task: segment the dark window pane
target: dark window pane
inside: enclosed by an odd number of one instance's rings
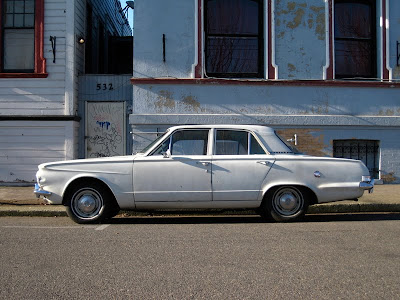
[[[34,0],[26,0],[25,3],[25,13],[34,13],[34,6],[35,8],[34,2],[35,4]]]
[[[15,13],[24,13],[24,1],[14,1],[15,5],[14,6]]]
[[[366,4],[358,3],[337,3],[335,6],[335,34],[336,38],[371,38],[372,32],[371,23],[371,6]]]
[[[215,155],[248,155],[248,133],[243,131],[219,130],[217,132],[215,150]]]
[[[257,35],[259,22],[258,17],[258,5],[257,1],[241,0],[214,0],[208,1],[207,8],[207,22],[208,34],[225,34],[229,33],[234,34],[248,34]]]
[[[258,63],[259,65],[258,56],[259,51],[258,48],[258,38],[239,38],[217,37],[209,37],[207,45],[207,54],[206,68],[209,73],[258,73]]]
[[[32,14],[25,14],[25,27],[34,27],[34,15]]]
[[[263,18],[260,19],[263,5],[263,0],[206,0],[206,68],[207,72],[210,76],[229,77],[263,77],[263,64],[262,60],[263,42],[262,30],[263,26]]]
[[[255,136],[251,135],[251,139],[250,154],[266,154],[264,150],[258,142],[254,137]]]
[[[372,78],[376,77],[376,64],[375,9],[375,2],[366,0],[362,2],[355,0],[338,0],[335,4],[335,68],[336,78],[350,78],[357,77]]]
[[[13,1],[5,1],[5,6],[4,4],[5,10],[5,12],[8,13],[13,13],[14,11],[14,5]]]
[[[34,29],[5,29],[4,32],[4,70],[8,70],[33,71],[34,67]]]
[[[14,15],[12,14],[6,14],[5,17],[4,26],[7,27],[12,27],[14,26],[14,22],[13,21]]]
[[[335,42],[335,56],[336,74],[341,76],[358,77],[365,77],[372,76],[373,65],[371,60],[372,50],[370,42],[360,41],[339,41],[341,40]]]
[[[14,27],[22,27],[20,28],[24,27],[24,15],[22,14],[15,14],[14,17]]]

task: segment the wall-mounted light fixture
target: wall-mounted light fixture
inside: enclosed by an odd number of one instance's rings
[[[129,19],[129,9],[135,10],[134,9],[134,1],[126,1],[126,6],[122,9],[120,9],[120,13],[127,19]]]
[[[85,43],[85,39],[82,37],[78,37],[77,42],[82,45],[83,44]]]
[[[134,1],[126,1],[127,6],[128,6],[132,9],[134,9]]]

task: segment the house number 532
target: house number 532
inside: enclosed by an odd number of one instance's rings
[[[96,87],[96,89],[97,91],[102,90],[111,90],[109,91],[114,90],[113,85],[112,83],[98,83]]]

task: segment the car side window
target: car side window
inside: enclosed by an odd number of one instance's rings
[[[265,150],[262,147],[253,135],[249,133],[251,137],[250,140],[250,153],[251,155],[262,154],[266,154]]]
[[[152,155],[159,155],[166,152],[169,148],[171,155],[207,155],[208,135],[209,130],[180,130],[175,132],[165,141],[160,146]]]
[[[215,148],[215,155],[244,155],[267,154],[262,147],[253,135],[249,132],[244,131],[226,130],[217,130]],[[250,147],[248,146],[250,142]]]
[[[248,155],[248,133],[244,131],[222,130],[217,130],[216,138],[215,151],[215,155]]]

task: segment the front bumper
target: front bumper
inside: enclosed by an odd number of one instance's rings
[[[39,184],[36,183],[35,186],[34,191],[34,193],[38,199],[41,196],[45,196],[43,197],[50,196],[52,193],[51,192],[43,190],[39,185]]]
[[[372,193],[373,192],[374,184],[374,179],[370,180],[372,181],[366,182],[364,181],[360,182],[360,183],[359,187],[364,190],[368,190],[369,193]]]

